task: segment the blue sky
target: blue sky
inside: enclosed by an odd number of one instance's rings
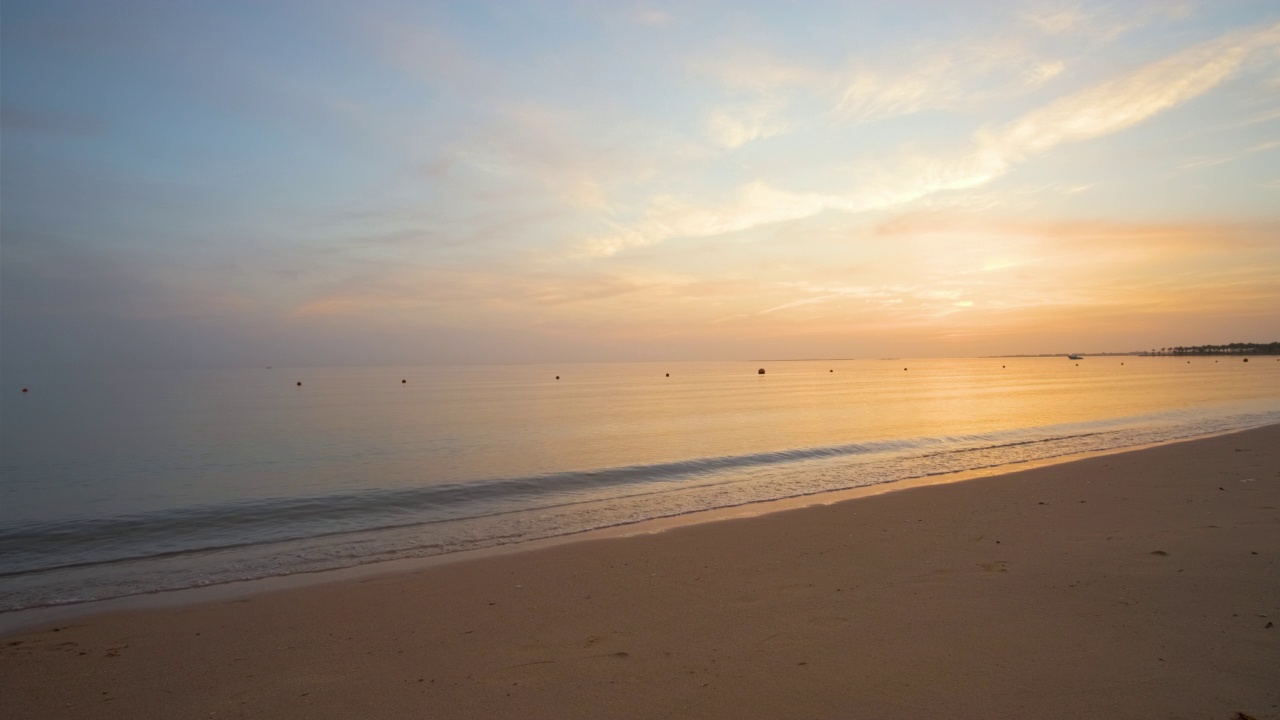
[[[6,364],[223,365],[844,357],[1117,350],[1280,337],[1280,6],[1265,2],[1169,3],[646,3],[4,2],[0,163],[0,351]]]

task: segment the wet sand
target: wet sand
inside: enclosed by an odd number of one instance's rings
[[[107,613],[9,635],[0,641],[0,695],[7,718],[747,718],[1239,718],[1280,717],[1280,428],[1272,427],[950,484],[904,490],[833,504],[676,528],[657,534],[579,542],[343,582],[265,592],[231,601]]]

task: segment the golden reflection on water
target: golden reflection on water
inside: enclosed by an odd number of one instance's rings
[[[43,381],[32,396],[6,406],[6,516],[25,517],[66,510],[70,498],[95,513],[127,512],[251,498],[310,496],[368,488],[412,487],[577,470],[633,466],[886,440],[958,436],[1085,422],[1250,401],[1254,410],[1280,409],[1280,363],[1273,359],[1137,357],[1031,358],[498,366],[250,370],[83,378],[59,391],[56,379]]]
[[[1149,414],[1221,403],[1269,399],[1280,404],[1280,364],[1204,359],[1094,357],[1076,361],[1059,358],[1028,358],[514,366],[371,371],[353,386],[344,411],[309,413],[308,435],[340,439],[365,436],[375,427],[389,448],[439,443],[445,450],[431,458],[430,476],[502,477],[574,469],[615,467],[903,438],[955,436]],[[410,377],[403,389],[386,380],[401,373]],[[319,376],[308,387],[324,384]]]

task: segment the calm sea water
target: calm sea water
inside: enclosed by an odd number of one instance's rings
[[[1091,358],[1043,358],[441,367],[5,374],[0,417],[0,610],[52,605],[460,551],[735,505],[1186,437],[1280,422],[1280,363],[1274,358]]]

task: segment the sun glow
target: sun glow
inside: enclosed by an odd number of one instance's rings
[[[4,351],[31,363],[98,353],[100,327],[128,340],[110,345],[116,358],[211,356],[255,365],[265,341],[296,359],[348,356],[359,345],[372,363],[457,358],[446,338],[465,337],[488,359],[681,357],[795,356],[1032,351],[1072,333],[1081,346],[1118,349],[1168,344],[1170,334],[1220,341],[1270,334],[1280,323],[1276,78],[1280,72],[1280,11],[1228,3],[1182,11],[1035,3],[1009,12],[972,8],[958,25],[948,5],[893,9],[894,23],[860,5],[751,10],[730,6],[644,10],[565,4],[463,12],[449,3],[415,12],[374,2],[363,8],[264,17],[228,6],[139,13],[128,32],[102,7],[78,4],[80,21],[35,6],[7,15],[4,32]],[[267,50],[243,29],[296,39]],[[96,25],[94,42],[68,42]]]

